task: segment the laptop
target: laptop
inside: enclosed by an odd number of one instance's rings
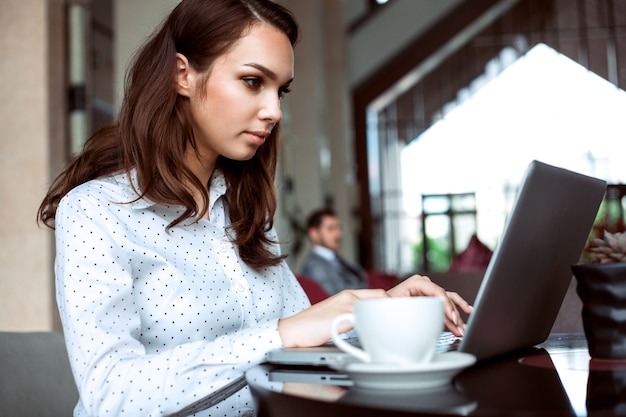
[[[503,232],[487,268],[474,304],[474,309],[466,324],[466,331],[456,349],[461,352],[469,353],[482,360],[528,348],[545,341],[549,334],[572,278],[571,265],[578,262],[606,190],[606,181],[536,161],[532,161],[525,172]],[[341,360],[346,354],[333,345],[329,344],[321,347],[276,349],[268,353],[268,361],[272,363],[299,365],[327,365]]]

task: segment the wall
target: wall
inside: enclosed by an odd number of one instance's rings
[[[0,193],[2,200],[0,207],[0,293],[0,330],[50,329],[53,324],[52,282],[50,272],[51,257],[50,248],[50,234],[39,230],[35,221],[37,209],[48,182],[50,162],[50,115],[48,111],[50,96],[47,32],[48,28],[48,2],[44,0],[3,0],[0,4],[0,49],[3,53],[3,58],[0,62],[0,74],[4,75],[0,87],[0,123],[2,127],[0,136]]]

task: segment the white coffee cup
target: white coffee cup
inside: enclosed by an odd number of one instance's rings
[[[443,329],[444,319],[443,301],[440,297],[419,296],[415,297],[398,297],[356,300],[353,305],[353,313],[340,314],[331,322],[331,334],[333,342],[342,350],[367,363],[394,364],[407,364],[411,365],[429,362],[434,357],[439,336]],[[357,332],[362,349],[349,344],[338,332],[340,325],[347,322],[352,325]]]

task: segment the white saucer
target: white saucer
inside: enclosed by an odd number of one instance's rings
[[[381,364],[365,363],[351,357],[345,360],[331,364],[332,368],[348,374],[356,386],[362,388],[392,390],[418,389],[440,387],[450,383],[453,377],[463,369],[472,365],[477,361],[474,355],[460,352],[448,352],[435,355],[431,362],[413,365],[393,364]]]

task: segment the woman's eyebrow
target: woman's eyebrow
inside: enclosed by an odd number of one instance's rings
[[[274,72],[268,68],[262,65],[254,63],[246,63],[248,64],[244,64],[244,66],[249,66],[254,68],[262,72],[266,76],[272,80],[276,80],[277,76],[275,72]]]
[[[276,81],[277,77],[276,73],[270,69],[260,64],[254,63],[246,63],[248,64],[244,64],[244,66],[249,66],[254,68],[260,71],[267,77],[272,81]],[[290,83],[294,80],[292,78],[286,83]]]

